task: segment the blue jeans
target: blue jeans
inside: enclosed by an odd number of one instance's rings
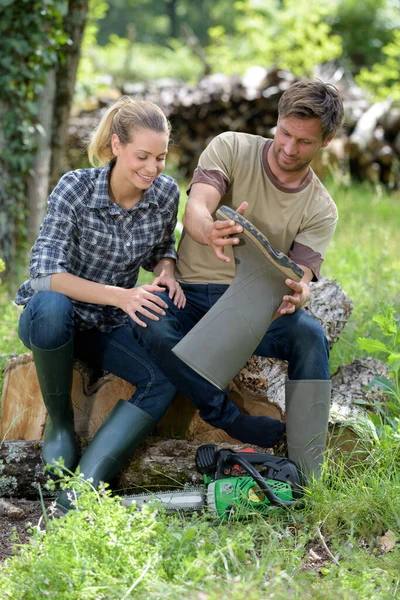
[[[228,286],[220,284],[182,284],[187,301],[184,309],[177,309],[165,293],[158,294],[168,305],[165,316],[160,317],[158,322],[142,317],[148,327],[142,327],[132,322],[135,337],[147,348],[149,354],[172,383],[185,395],[190,398],[200,412],[201,417],[214,426],[224,428],[230,426],[240,413],[238,409],[229,399],[226,391],[221,391],[199,375],[173,354],[171,350],[224,293]],[[330,380],[329,363],[329,346],[322,328],[316,320],[302,309],[290,315],[284,315],[273,321],[255,352],[259,355],[288,361],[288,378],[294,380],[311,379]]]
[[[160,420],[174,400],[176,388],[152,361],[143,346],[135,340],[130,324],[119,327],[108,333],[102,332],[95,328],[85,331],[78,330],[74,323],[74,310],[72,301],[62,294],[50,291],[36,293],[29,302],[21,315],[19,323],[19,336],[26,347],[31,349],[31,344],[40,349],[48,350],[60,348],[74,337],[74,356],[83,360],[96,370],[105,370],[129,382],[136,387],[136,391],[129,401],[147,413],[156,421]]]

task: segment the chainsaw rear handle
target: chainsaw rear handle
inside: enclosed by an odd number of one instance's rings
[[[230,449],[223,449],[219,450],[216,444],[206,444],[199,447],[196,454],[196,467],[199,473],[212,477],[216,480],[225,478],[231,476],[232,467],[236,464],[240,466],[251,476],[273,505],[289,507],[295,505],[299,507],[297,500],[293,501],[289,501],[281,500],[266,483],[264,478],[251,464],[261,464],[267,468],[267,478],[283,482],[289,484],[293,489],[295,496],[299,496],[301,487],[300,477],[296,465],[287,459],[266,454],[258,453],[236,452]]]
[[[253,466],[240,453],[232,453],[227,456],[227,460],[232,464],[238,464],[252,477],[259,487],[261,491],[265,494],[269,501],[274,505],[282,508],[286,508],[294,506],[299,507],[300,503],[296,500],[283,500],[276,495],[263,478]]]
[[[269,454],[248,452],[237,452],[230,449],[224,449],[218,450],[218,446],[215,444],[204,444],[197,449],[195,461],[197,470],[200,474],[216,476],[217,479],[226,476],[222,472],[216,473],[219,467],[224,460],[225,455],[232,453],[243,456],[252,464],[261,464],[273,468],[278,468],[279,463],[287,460]]]

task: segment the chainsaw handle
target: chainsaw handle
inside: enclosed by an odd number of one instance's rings
[[[226,456],[225,460],[229,464],[239,464],[254,480],[265,494],[268,499],[273,505],[286,508],[296,505],[299,508],[301,503],[296,500],[283,500],[278,497],[268,485],[264,479],[250,463],[247,458],[247,453],[231,453]],[[246,454],[246,458],[242,455]]]

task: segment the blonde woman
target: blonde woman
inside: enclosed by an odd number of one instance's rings
[[[17,292],[16,302],[25,306],[19,325],[19,334],[24,344],[32,350],[43,399],[49,415],[43,443],[43,460],[46,465],[62,458],[67,469],[75,469],[77,461],[71,391],[73,359],[80,358],[101,369],[111,372],[136,386],[136,392],[128,401],[120,400],[90,443],[79,464],[80,471],[97,486],[100,480],[109,481],[122,467],[125,461],[163,415],[173,400],[176,389],[149,358],[145,350],[133,337],[131,322],[143,325],[142,316],[156,320],[164,314],[165,302],[154,293],[166,290],[177,309],[185,306],[185,297],[174,275],[176,257],[174,232],[179,202],[179,189],[175,180],[162,174],[168,151],[170,125],[160,108],[152,103],[123,97],[107,110],[92,138],[87,154],[94,168],[75,170],[64,175],[48,199],[48,209],[37,240],[33,246],[30,264],[30,279],[24,282]],[[152,284],[135,287],[140,266],[155,273]],[[69,507],[69,495],[64,494],[60,501],[61,506]]]

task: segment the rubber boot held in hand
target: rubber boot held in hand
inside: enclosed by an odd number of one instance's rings
[[[216,213],[217,218],[224,220],[231,219],[243,227],[243,232],[235,235],[241,241],[233,248],[236,267],[235,277],[227,290],[204,316],[171,351],[185,363],[219,389],[224,389],[251,356],[261,341],[282,301],[283,295],[293,293],[284,281],[288,278],[299,282],[304,272],[284,254],[273,249],[266,238],[248,221],[229,207],[221,206]]]
[[[77,460],[74,425],[74,414],[72,405],[71,394],[73,370],[73,360],[74,342],[72,337],[64,346],[51,350],[40,349],[31,344],[31,348],[35,364],[38,379],[44,403],[48,412],[49,417],[45,429],[42,455],[44,464],[52,464],[54,460],[63,459],[66,469],[71,470],[75,469]]]
[[[331,394],[331,380],[287,380],[286,385],[286,423],[288,458],[297,464],[302,474],[305,485],[314,477],[319,478],[326,445]]]
[[[121,399],[115,406],[105,421],[96,433],[82,457],[78,466],[85,480],[92,479],[92,487],[97,488],[100,482],[108,482],[114,478],[123,467],[137,446],[144,440],[154,427],[156,422],[150,415],[133,404]],[[78,496],[75,490],[71,489],[62,491],[57,500],[57,507],[63,512],[67,512],[71,507],[71,501]]]

